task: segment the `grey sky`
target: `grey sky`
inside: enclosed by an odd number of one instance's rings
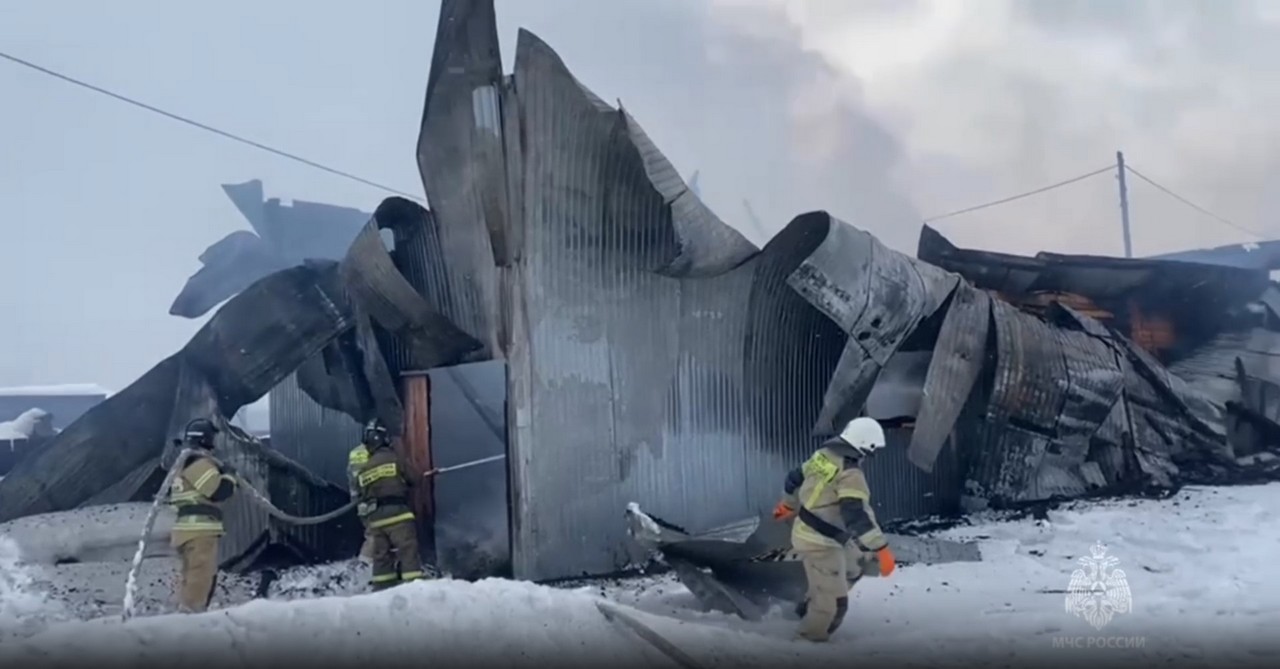
[[[743,230],[758,243],[801,211],[824,208],[912,253],[921,217],[1028,190],[1105,165],[1120,147],[1139,170],[1240,224],[1271,232],[1280,144],[1279,29],[1280,2],[1104,2],[973,0],[783,2],[779,0],[498,0],[500,30],[509,69],[517,27],[531,28],[557,49],[577,75],[605,99],[620,99],[686,175],[699,168],[704,196],[725,219],[746,228],[742,199],[747,196],[769,231]],[[386,194],[190,128],[0,60],[0,204],[1,278],[0,385],[88,381],[119,389],[184,343],[201,322],[167,316],[168,306],[207,245],[244,224],[218,185],[261,177],[269,195],[372,209]],[[421,192],[413,154],[439,4],[416,0],[177,3],[154,0],[0,2],[0,49],[148,102],[412,193]],[[958,243],[1002,250],[1120,253],[1114,180],[1103,176],[1046,195],[937,224]],[[1252,239],[1200,215],[1142,183],[1132,184],[1136,252],[1144,254]]]

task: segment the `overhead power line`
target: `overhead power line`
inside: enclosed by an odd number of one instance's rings
[[[0,57],[13,63],[167,118],[286,159],[393,194],[425,203],[424,198],[324,164],[238,135],[73,77],[2,51]],[[1016,201],[1088,179],[1112,171],[1116,166],[1109,165],[1084,174],[1012,196],[926,218],[924,222],[929,223]],[[1205,208],[1180,195],[1126,164],[1125,170],[1190,208],[1228,226],[1259,238],[1265,238],[1267,235],[1240,225]]]
[[[1114,165],[1109,165],[1102,168],[1065,180],[1039,188],[1012,196],[970,207],[927,218],[923,222],[928,223],[1004,204],[1042,193],[1081,181],[1102,174],[1116,170]]]
[[[422,202],[423,198],[323,164],[240,136],[192,119],[154,106],[39,65],[4,52],[0,50],[0,57],[19,65],[117,100],[188,125],[284,158],[357,182],[394,194]]]
[[[1126,170],[1130,173],[1183,204],[1226,225],[1261,239],[1267,236],[1263,233],[1241,226],[1191,201],[1146,176],[1126,163]]]

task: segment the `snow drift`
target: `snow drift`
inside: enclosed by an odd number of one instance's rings
[[[598,666],[605,661],[647,666],[679,666],[627,630],[608,621],[596,606],[600,598],[523,582],[490,579],[474,583],[446,580],[405,585],[392,591],[346,598],[326,598],[302,602],[257,601],[231,609],[192,616],[166,616],[136,619],[124,625],[111,619],[64,625],[28,640],[0,647],[0,663],[4,666],[72,666],[91,654],[97,666],[187,666],[259,667],[321,664],[325,666],[497,666]],[[678,646],[693,648],[707,666],[775,667],[793,662],[800,647],[787,648],[758,635],[679,622],[632,610],[626,613],[652,626]]]

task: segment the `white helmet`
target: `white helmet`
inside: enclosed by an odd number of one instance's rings
[[[885,434],[880,424],[875,419],[868,417],[858,417],[849,422],[838,435],[839,439],[847,444],[855,450],[863,454],[868,454],[885,446],[886,442]]]

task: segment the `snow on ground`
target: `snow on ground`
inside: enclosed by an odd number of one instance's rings
[[[867,580],[856,587],[846,624],[827,645],[791,641],[796,621],[781,605],[759,623],[699,610],[696,600],[670,576],[560,588],[492,579],[473,584],[447,580],[407,585],[388,592],[341,597],[323,595],[363,592],[364,568],[356,563],[287,571],[269,585],[269,598],[196,616],[161,615],[120,624],[115,617],[88,622],[56,622],[33,636],[41,618],[57,618],[59,596],[50,601],[36,591],[47,578],[15,571],[0,551],[0,619],[9,616],[9,628],[25,626],[0,645],[0,666],[27,666],[62,657],[72,664],[86,652],[139,664],[171,664],[196,657],[231,667],[319,661],[329,664],[485,661],[510,665],[624,663],[671,664],[648,644],[600,614],[594,602],[609,599],[625,607],[705,667],[793,666],[802,661],[883,663],[917,659],[924,666],[963,665],[979,660],[1017,666],[1046,661],[1095,666],[1111,661],[1139,666],[1196,661],[1218,665],[1274,665],[1280,658],[1280,643],[1270,629],[1280,620],[1280,586],[1272,571],[1280,559],[1280,483],[1262,486],[1186,490],[1169,500],[1130,500],[1074,504],[1048,512],[1047,519],[1001,520],[989,514],[938,536],[980,541],[984,562],[904,566],[889,579]],[[1098,541],[1127,578],[1133,606],[1098,630],[1066,610],[1065,599],[1073,571]],[[253,595],[243,589],[218,595],[218,605]],[[162,587],[149,596],[166,597]]]
[[[936,534],[944,538],[981,541],[983,562],[903,567],[888,580],[868,580],[856,587],[846,625],[831,643],[858,648],[859,654],[927,649],[940,660],[997,646],[1008,650],[1010,658],[1039,656],[1055,642],[1070,643],[1077,637],[1115,639],[1111,643],[1143,643],[1144,648],[1124,651],[1151,661],[1195,657],[1209,661],[1252,660],[1259,641],[1269,639],[1280,617],[1280,584],[1273,571],[1280,560],[1280,483],[1262,486],[1187,489],[1170,500],[1128,500],[1077,504],[1048,513],[1048,519],[999,522],[991,515],[975,517],[972,525]],[[1100,631],[1066,611],[1065,596],[1078,562],[1100,540],[1127,578],[1133,602],[1133,612],[1119,614]],[[652,582],[599,588],[600,594],[649,611],[707,624],[784,637],[795,624],[776,609],[772,618],[759,624],[691,610],[694,599],[672,578]],[[1269,658],[1280,659],[1280,643],[1271,643]]]
[[[46,591],[36,585],[38,570],[21,562],[17,544],[7,536],[0,535],[0,643],[8,637],[28,636],[43,629],[51,621],[67,621],[69,617],[59,602],[51,598]]]
[[[14,541],[26,562],[51,565],[63,562],[101,562],[130,560],[135,553],[142,528],[152,505],[150,501],[96,506],[65,512],[31,515],[0,524],[0,534]],[[148,554],[172,554],[167,542],[174,519],[174,512],[169,506],[162,506],[158,511],[148,546]]]

